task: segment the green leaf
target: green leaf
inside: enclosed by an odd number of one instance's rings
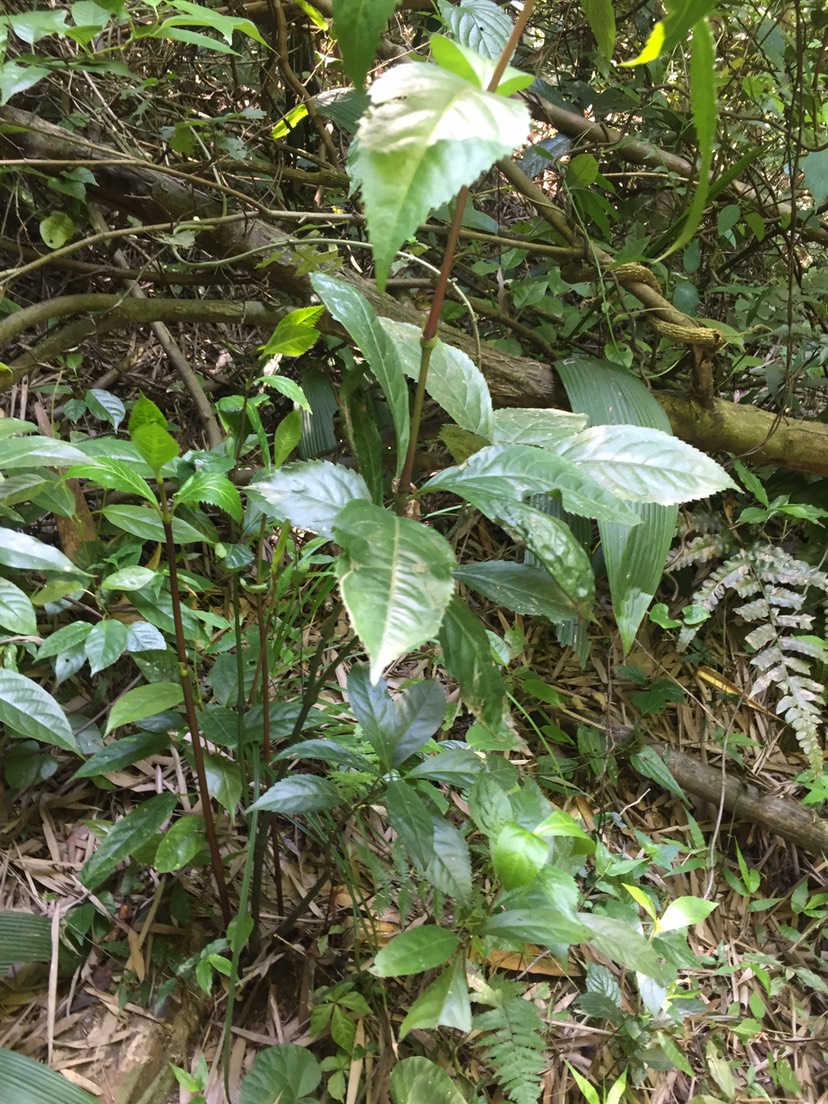
[[[0,1048],[0,1098],[19,1104],[73,1104],[97,1104],[96,1098],[79,1088],[60,1074],[55,1072],[42,1063],[4,1048]]]
[[[148,732],[139,732],[117,740],[98,749],[73,775],[73,779],[92,777],[117,771],[138,761],[169,750],[170,738],[166,733]]]
[[[333,766],[337,766],[364,772],[370,772],[375,769],[368,759],[331,739],[308,739],[288,746],[275,755],[275,760],[311,759],[319,760]]]
[[[261,45],[267,47],[267,43],[254,23],[247,19],[226,15],[191,0],[168,0],[168,6],[186,15],[174,17],[166,22],[178,26],[196,26],[207,27],[219,32],[227,43],[232,42],[234,33],[242,34],[253,39]]]
[[[490,773],[484,772],[477,777],[468,796],[468,802],[472,818],[476,826],[487,836],[495,837],[506,823],[513,819],[511,804],[505,791]]]
[[[621,498],[671,505],[710,495],[727,488],[739,489],[719,464],[698,450],[663,431],[643,426],[617,425],[595,425],[561,445],[561,455]]]
[[[828,149],[824,149],[809,152],[800,162],[805,187],[810,191],[815,208],[821,208],[828,197]]]
[[[426,389],[430,397],[438,403],[458,426],[484,438],[490,438],[497,414],[493,414],[490,392],[484,376],[470,358],[463,352],[438,340],[432,351],[426,383]],[[412,324],[394,321],[384,317],[377,320],[394,344],[403,372],[414,381],[419,379],[421,359],[420,329]]]
[[[368,72],[372,66],[379,41],[383,31],[396,6],[396,0],[333,0],[334,35],[338,41],[345,71],[356,86],[363,87]]]
[[[653,946],[631,925],[615,918],[593,913],[578,913],[578,919],[589,931],[588,940],[599,950],[613,960],[631,969],[657,980],[664,980],[665,970]]]
[[[276,374],[266,374],[257,378],[257,382],[282,394],[310,414],[312,410],[309,402],[302,388],[293,379]]]
[[[37,632],[37,623],[35,609],[30,599],[24,591],[8,580],[0,579],[0,626],[12,633],[25,636],[34,636]]]
[[[396,342],[391,339],[366,298],[350,284],[316,272],[311,279],[315,291],[322,299],[332,316],[343,325],[368,363],[384,394],[391,412],[397,440],[396,476],[400,475],[409,441],[409,404],[408,393]]]
[[[0,106],[4,106],[14,96],[32,87],[42,79],[50,75],[53,70],[39,66],[22,64],[12,61],[0,62]]]
[[[136,565],[125,568],[108,575],[100,584],[101,590],[113,590],[126,591],[139,590],[151,583],[158,573],[149,568]]]
[[[89,412],[103,421],[109,422],[116,430],[126,416],[126,410],[122,401],[117,396],[106,390],[94,388],[86,391],[85,400]]]
[[[163,835],[158,845],[152,865],[158,873],[170,873],[189,866],[193,860],[206,845],[206,837],[203,818],[199,816],[184,816],[173,824]]]
[[[42,467],[65,467],[71,464],[88,463],[87,457],[80,449],[57,438],[29,436],[27,437],[10,437],[0,441],[0,468],[5,472],[15,470]]]
[[[38,661],[58,655],[62,652],[71,650],[80,645],[85,643],[87,637],[92,630],[92,624],[82,621],[74,621],[51,633],[38,650],[37,657]]]
[[[312,348],[320,335],[316,324],[324,309],[322,306],[309,306],[292,311],[285,318],[281,319],[268,341],[259,349],[260,357],[287,356],[301,356]]]
[[[113,706],[110,712],[105,731],[105,736],[118,727],[138,721],[179,705],[183,700],[183,691],[180,683],[166,682],[158,682],[140,686],[123,694]]]
[[[258,1053],[243,1083],[237,1104],[274,1104],[275,1100],[282,1104],[299,1104],[315,1092],[322,1079],[322,1070],[316,1058],[307,1048],[294,1044],[285,1043],[264,1049]]]
[[[508,723],[509,716],[505,686],[501,673],[492,656],[488,638],[482,625],[463,600],[455,596],[448,606],[439,634],[445,668],[458,683],[462,700],[489,735],[495,746],[511,746],[512,738]]]
[[[7,567],[18,568],[28,571],[58,571],[80,576],[85,575],[67,557],[57,549],[23,533],[8,529],[0,528],[0,564]]]
[[[507,890],[530,884],[549,859],[549,846],[534,834],[515,822],[511,822],[504,825],[496,837],[492,840],[491,849],[492,860],[495,873]]]
[[[273,456],[272,460],[274,468],[280,468],[301,441],[302,429],[302,418],[300,410],[293,410],[282,419],[276,429],[273,439]]]
[[[433,852],[425,872],[425,877],[434,887],[465,904],[470,903],[472,892],[472,879],[470,855],[467,843],[456,827],[449,822],[435,817],[433,821]]]
[[[286,466],[270,476],[251,485],[250,490],[259,495],[274,508],[278,516],[287,520],[295,527],[319,534],[328,539],[333,539],[335,521],[343,507],[356,500],[370,501],[370,492],[363,478],[351,469],[325,461],[298,461]]]
[[[334,535],[345,554],[336,564],[342,597],[353,626],[369,655],[371,681],[377,682],[385,666],[436,636],[455,587],[452,571],[455,565],[454,553],[449,544],[441,535],[418,522],[398,516],[368,502],[355,501],[343,508],[334,524]]]
[[[217,506],[240,524],[242,517],[242,505],[239,491],[226,475],[210,471],[200,471],[191,476],[176,493],[175,500],[176,506],[193,503],[200,504],[207,503]]]
[[[657,931],[659,935],[665,932],[684,928],[702,921],[714,911],[718,903],[691,896],[681,896],[671,901],[657,923]]]
[[[493,444],[514,444],[533,445],[553,449],[562,441],[576,434],[587,427],[587,419],[583,414],[540,408],[505,408],[494,411],[491,438]]]
[[[439,0],[438,9],[444,24],[458,42],[491,61],[497,61],[506,47],[512,28],[512,23],[507,13],[490,0],[463,0],[456,5],[448,0]]]
[[[562,810],[555,810],[540,822],[534,830],[535,834],[542,838],[566,837],[580,840],[584,846],[579,847],[579,852],[594,853],[596,844],[571,815]]]
[[[581,4],[594,37],[599,51],[606,58],[611,60],[614,49],[616,33],[616,27],[614,11],[612,0],[580,0]]]
[[[179,456],[179,445],[164,427],[158,424],[145,424],[129,430],[131,438],[143,458],[157,475],[168,462]]]
[[[436,680],[424,680],[410,686],[393,700],[383,679],[373,686],[367,665],[358,664],[353,667],[348,676],[348,692],[349,702],[366,738],[378,756],[383,770],[388,770],[401,764],[418,750],[439,728],[443,721],[446,707],[445,692]]]
[[[13,965],[40,962],[50,962],[52,955],[51,922],[49,916],[33,914],[21,911],[0,911],[0,977]]]
[[[499,605],[520,614],[543,617],[554,623],[569,619],[573,613],[572,607],[547,571],[524,564],[508,561],[489,561],[462,565],[455,570],[455,578],[464,585],[470,587]]]
[[[151,541],[162,544],[166,542],[166,534],[162,520],[157,510],[136,506],[111,506],[103,509],[102,513],[107,520],[118,528],[145,541]],[[173,536],[175,544],[198,543],[207,543],[207,537],[199,530],[182,519],[173,518],[172,526]]]
[[[466,960],[459,955],[453,965],[441,974],[412,1004],[399,1029],[400,1041],[412,1030],[430,1030],[439,1026],[452,1027],[464,1033],[470,1032],[472,1027],[471,1007],[466,972]]]
[[[374,255],[377,284],[383,290],[393,258],[403,242],[413,234],[431,209],[452,199],[463,186],[470,185],[478,176],[524,141],[528,132],[528,112],[523,104],[481,89],[444,70],[425,64],[399,65],[385,72],[369,89],[371,105],[361,119],[352,156],[351,171],[355,181],[361,188]]]
[[[75,224],[69,215],[60,211],[52,213],[41,221],[39,225],[39,231],[42,239],[49,249],[59,249],[71,239],[75,231]]]
[[[343,798],[335,784],[329,780],[313,775],[294,773],[278,782],[249,807],[248,812],[259,811],[272,811],[287,814],[300,814],[335,807],[343,803]]]
[[[584,926],[564,913],[551,907],[509,909],[493,914],[482,926],[479,933],[493,938],[498,946],[505,940],[509,945],[531,943],[558,949],[561,945],[579,943],[588,936]]]
[[[414,787],[401,780],[393,779],[387,785],[385,800],[389,821],[404,843],[417,869],[424,874],[434,854],[434,832],[431,814]]]
[[[467,46],[439,35],[433,35],[430,42],[433,60],[442,68],[483,89],[487,89],[490,85],[495,73],[496,66],[494,61],[484,57]],[[508,66],[499,79],[496,91],[498,95],[509,96],[530,86],[534,81],[533,75],[512,67]]]
[[[653,747],[646,745],[630,757],[630,761],[634,768],[645,777],[650,778],[655,781],[663,788],[679,797],[683,801],[687,804],[687,796],[685,792],[675,779],[666,762]]]
[[[412,1057],[404,1059],[396,1064],[391,1074],[391,1097],[394,1104],[465,1104],[465,1097],[455,1086],[445,1069],[424,1057]]]
[[[422,925],[400,933],[378,951],[370,972],[379,977],[399,977],[427,971],[448,961],[459,947],[459,938],[455,932],[433,925]]]
[[[242,780],[238,762],[230,759],[221,754],[204,753],[204,761],[208,792],[223,808],[234,814],[242,798]]]
[[[715,0],[665,0],[666,18],[655,25],[641,53],[634,60],[622,63],[623,66],[633,66],[647,63],[659,57],[662,53],[669,54],[680,44],[685,41],[689,33],[715,6]]]
[[[35,10],[12,15],[6,15],[0,16],[0,28],[9,26],[20,40],[30,46],[35,44],[45,37],[52,34],[64,35],[68,29],[66,23],[66,15],[65,11]]]
[[[481,449],[462,464],[444,469],[425,483],[419,493],[424,494],[437,489],[451,491],[487,512],[479,503],[482,495],[490,498],[499,497],[510,503],[530,495],[559,491],[565,508],[575,514],[634,525],[638,519],[625,503],[618,501],[617,493],[602,486],[585,464],[574,463],[580,457],[575,445],[593,431],[586,430],[560,444],[558,456],[546,450],[526,445],[493,445]],[[571,460],[568,454],[574,450],[576,454]],[[597,427],[611,431],[615,427]]]
[[[119,659],[126,649],[128,634],[128,627],[118,620],[106,619],[97,623],[87,635],[85,643],[85,652],[90,665],[90,670],[93,675],[110,666]]]
[[[55,698],[34,681],[12,670],[0,669],[0,723],[14,734],[78,753],[77,743],[64,711]]]
[[[101,458],[93,464],[86,463],[75,465],[68,472],[69,478],[88,479],[102,487],[133,495],[154,504],[156,499],[146,481],[126,462],[116,459]]]
[[[164,793],[152,797],[136,807],[111,828],[80,872],[79,879],[86,888],[93,890],[102,884],[114,871],[121,862],[158,834],[178,803],[178,794]]]
[[[141,393],[132,411],[128,425],[128,430],[130,437],[139,429],[149,425],[156,425],[166,430],[168,423],[166,417],[157,405]]]

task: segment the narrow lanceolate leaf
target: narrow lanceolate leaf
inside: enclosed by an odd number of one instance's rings
[[[55,571],[69,574],[84,575],[63,553],[56,548],[26,534],[0,527],[0,565],[31,571]]]
[[[355,288],[344,282],[317,272],[312,277],[312,285],[334,318],[344,326],[367,361],[385,396],[393,419],[397,441],[397,477],[401,471],[409,441],[409,407],[408,390],[401,365],[397,344],[385,331],[368,300]]]
[[[350,172],[362,190],[370,239],[373,244],[377,284],[383,290],[394,256],[405,240],[412,235],[431,209],[452,199],[461,188],[470,184],[482,173],[524,141],[528,132],[529,115],[523,104],[483,90],[449,72],[427,64],[400,65],[387,71],[370,89],[371,106],[360,121]]]
[[[77,743],[64,711],[54,697],[32,680],[14,671],[0,668],[0,724],[15,735],[32,739],[78,753]]]
[[[106,735],[117,727],[135,722],[162,712],[181,703],[183,699],[183,691],[179,683],[165,682],[158,682],[138,687],[126,693],[112,706],[106,728]]]
[[[0,628],[16,634],[29,636],[37,634],[36,614],[31,601],[24,591],[8,580],[0,579]]]
[[[531,495],[559,491],[565,508],[575,514],[630,524],[637,524],[637,518],[619,498],[614,490],[601,485],[583,465],[576,465],[565,453],[573,448],[571,442],[565,441],[559,448],[561,456],[527,445],[495,445],[480,449],[459,466],[447,468],[430,479],[420,490],[423,494],[433,490],[448,490],[469,501],[486,512],[480,502],[481,496],[497,496],[510,501]],[[580,441],[583,433],[571,440]]]
[[[616,24],[612,0],[580,0],[583,9],[600,52],[606,59],[612,59],[616,35]]]
[[[463,600],[456,596],[448,606],[439,635],[445,668],[458,682],[463,702],[489,736],[493,746],[508,746],[513,742],[508,723],[509,716],[505,686],[499,669],[494,661],[488,639],[482,625]]]
[[[178,794],[164,793],[150,798],[135,808],[109,830],[95,852],[82,869],[79,879],[88,889],[93,890],[104,882],[114,871],[120,863],[157,834],[171,815],[179,800]]]
[[[333,0],[334,33],[339,43],[344,69],[355,85],[362,86],[369,70],[373,65],[375,53],[382,33],[396,6],[396,0]]]
[[[371,972],[377,977],[398,977],[423,972],[445,963],[455,952],[459,945],[459,937],[451,930],[433,925],[423,925],[400,933],[377,953]]]
[[[456,565],[453,550],[442,536],[420,523],[393,514],[368,502],[351,502],[337,517],[333,535],[345,553],[337,565],[342,597],[354,627],[370,658],[370,678],[376,683],[385,666],[436,636],[454,589],[453,569]]]
[[[494,418],[490,393],[484,376],[470,358],[463,352],[438,340],[431,354],[426,386],[429,396],[442,407],[456,425],[487,439],[491,438]],[[395,344],[404,373],[413,380],[419,379],[421,358],[420,329],[409,323],[397,322],[387,318],[378,318],[379,323]]]
[[[660,430],[640,426],[596,425],[561,446],[561,455],[621,498],[671,505],[707,496],[736,485],[719,464],[695,448]]]
[[[252,485],[250,489],[271,504],[279,516],[290,522],[294,527],[317,533],[329,539],[333,537],[335,520],[343,507],[356,500],[370,502],[371,496],[367,484],[359,474],[347,468],[324,461],[299,461],[288,465],[267,478]]]
[[[176,494],[176,505],[189,504],[209,504],[217,506],[239,523],[242,519],[242,506],[239,491],[226,475],[217,472],[201,471],[190,477]]]

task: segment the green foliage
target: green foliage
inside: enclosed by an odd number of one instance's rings
[[[492,978],[487,986],[474,996],[477,1001],[488,1006],[487,1010],[475,1014],[472,1028],[482,1034],[474,1041],[493,1068],[498,1081],[516,1104],[535,1104],[540,1095],[541,1081],[547,1065],[546,1048],[547,1044],[543,1021],[535,1003],[526,997],[520,984],[503,978]]]

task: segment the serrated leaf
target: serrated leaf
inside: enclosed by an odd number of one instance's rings
[[[409,397],[396,342],[391,339],[366,298],[353,286],[320,273],[315,273],[311,279],[312,285],[334,318],[341,322],[361,351],[382,389],[390,409],[397,439],[396,476],[400,475],[409,441]]]
[[[471,1007],[466,972],[466,962],[462,956],[458,956],[453,965],[445,971],[414,1001],[400,1026],[399,1033],[400,1041],[412,1030],[430,1030],[439,1026],[450,1027],[465,1033],[470,1032],[472,1027]]]
[[[399,977],[423,972],[443,964],[455,953],[459,946],[459,938],[454,931],[434,925],[421,925],[398,934],[377,953],[371,971],[376,977]]]
[[[175,499],[176,506],[191,503],[202,504],[207,503],[218,507],[239,523],[242,519],[242,505],[239,491],[227,476],[218,472],[201,471],[196,473],[187,480],[176,494]]]
[[[407,518],[402,518],[368,502],[353,501],[338,514],[333,535],[344,551],[344,556],[336,563],[341,594],[353,626],[369,655],[371,681],[377,682],[385,666],[436,636],[455,587],[452,571],[455,565],[454,552],[444,537],[422,524]]]
[[[260,357],[285,356],[299,357],[311,349],[320,335],[316,324],[324,309],[320,306],[310,306],[291,311],[285,318],[281,319],[271,336],[259,351]]]
[[[278,782],[249,807],[248,812],[257,811],[271,811],[286,814],[301,814],[335,807],[343,803],[343,798],[335,784],[329,780],[314,775],[293,773]]]
[[[17,736],[21,736],[78,753],[78,745],[65,713],[55,698],[34,681],[12,670],[0,669],[0,723]]]
[[[520,563],[508,561],[489,561],[462,565],[455,570],[455,579],[500,605],[519,614],[544,617],[554,623],[569,619],[574,613],[573,607],[547,571]]]
[[[93,890],[99,886],[112,874],[119,864],[154,837],[169,818],[179,801],[178,794],[164,793],[152,797],[136,807],[111,828],[80,872],[79,879],[86,888]]]
[[[91,623],[80,621],[74,621],[51,633],[40,647],[37,654],[38,661],[58,655],[62,652],[71,650],[84,643],[92,628]]]
[[[143,458],[156,474],[168,463],[179,455],[180,449],[178,444],[166,429],[159,424],[153,423],[139,426],[130,431],[131,438]]]
[[[69,478],[88,479],[102,487],[133,495],[147,501],[155,503],[155,497],[147,483],[128,463],[117,459],[102,458],[96,462],[77,464],[68,471]]]
[[[166,682],[157,682],[151,684],[140,686],[123,694],[113,706],[110,712],[105,731],[105,736],[118,727],[135,722],[162,712],[183,702],[183,691],[180,683]]]
[[[13,583],[4,579],[0,579],[0,627],[18,635],[33,636],[37,633],[37,623],[35,609],[28,595]]]
[[[344,507],[355,500],[370,501],[370,492],[363,478],[351,469],[325,461],[298,461],[286,466],[270,476],[251,485],[250,489],[271,504],[279,516],[283,517],[297,528],[317,533],[329,539],[333,538],[335,520]]]
[[[126,649],[128,634],[128,627],[119,621],[112,619],[105,619],[94,625],[86,638],[85,645],[86,656],[90,664],[90,670],[93,675],[110,666],[119,659]]]
[[[433,35],[430,43],[433,58],[440,67],[483,89],[489,88],[495,75],[496,63],[461,43],[439,35]],[[496,89],[497,95],[510,96],[529,87],[535,80],[532,74],[508,66],[501,75]]]
[[[441,406],[456,425],[489,440],[493,427],[493,411],[489,388],[484,376],[470,358],[462,351],[438,340],[432,351],[426,383],[426,389],[431,398]],[[378,322],[394,343],[403,372],[415,382],[419,377],[421,360],[420,329],[414,325],[380,317]]]
[[[333,29],[340,46],[345,71],[355,85],[362,87],[369,70],[372,66],[380,37],[396,6],[396,0],[333,0]]]
[[[440,629],[439,637],[445,669],[457,680],[463,702],[496,743],[502,746],[510,744],[512,739],[508,724],[508,711],[505,682],[492,656],[488,638],[482,625],[463,600],[455,596],[449,604]]]
[[[492,425],[491,440],[493,444],[514,444],[533,445],[545,448],[555,448],[559,443],[586,428],[587,420],[584,414],[541,408],[503,408],[494,412]]]
[[[4,1048],[0,1048],[0,1098],[12,1101],[16,1104],[54,1104],[58,1101],[62,1104],[97,1104],[96,1098],[84,1091],[61,1075],[42,1063]]]
[[[405,240],[413,234],[431,209],[447,201],[527,138],[529,118],[525,105],[483,90],[434,65],[399,65],[387,71],[370,88],[371,105],[360,121],[351,161],[351,175],[361,188],[380,291],[384,286],[395,254]]]
[[[139,429],[148,425],[156,425],[166,429],[168,424],[166,417],[157,405],[141,393],[133,408],[128,425],[128,431],[131,437]]]

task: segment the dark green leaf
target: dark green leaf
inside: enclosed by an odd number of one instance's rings
[[[492,656],[488,638],[482,625],[463,600],[455,596],[449,605],[440,629],[439,637],[446,669],[458,682],[462,699],[467,707],[495,742],[495,746],[510,746],[512,742],[505,685],[501,673]]]
[[[244,1081],[238,1100],[238,1104],[286,1104],[298,1104],[315,1091],[323,1078],[321,1068],[311,1051],[296,1044],[286,1043],[263,1049],[256,1057]]]
[[[117,740],[98,749],[73,775],[73,779],[91,777],[116,771],[169,749],[170,737],[165,733],[140,732]]]
[[[466,976],[466,960],[459,955],[453,965],[441,974],[412,1004],[399,1029],[400,1041],[412,1030],[430,1030],[438,1026],[451,1027],[465,1033],[471,1032],[472,1022],[469,992]]]
[[[355,85],[362,87],[368,72],[374,63],[374,58],[381,35],[396,6],[396,0],[333,0],[334,33],[339,43],[345,71]]]
[[[445,928],[432,925],[422,925],[400,933],[378,951],[371,972],[379,977],[398,977],[424,972],[446,962],[456,951],[459,946],[459,939],[456,933]]]
[[[343,797],[333,782],[314,775],[294,773],[275,784],[255,802],[249,807],[248,811],[270,811],[288,814],[301,814],[335,807],[343,803]]]
[[[123,694],[113,706],[110,712],[105,732],[109,734],[115,728],[141,720],[174,707],[183,701],[183,691],[180,683],[166,682],[157,682],[138,687]]]
[[[89,889],[94,890],[108,878],[122,861],[154,837],[171,815],[179,800],[178,794],[164,793],[150,798],[135,808],[112,827],[99,845],[96,851],[83,867],[78,880]]]
[[[63,709],[51,694],[34,681],[14,671],[0,668],[0,723],[15,735],[29,738],[77,753],[78,749],[76,740]]]
[[[339,465],[317,460],[296,462],[251,485],[250,490],[263,498],[274,507],[277,515],[291,522],[295,527],[317,533],[329,539],[333,538],[333,525],[340,511],[349,503],[356,500],[370,501],[370,492],[364,480],[358,473]]]

